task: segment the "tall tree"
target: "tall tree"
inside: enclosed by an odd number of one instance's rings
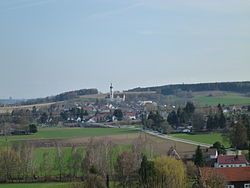
[[[204,164],[204,160],[202,151],[200,146],[198,146],[195,153],[194,160],[195,165],[199,166],[203,166]]]
[[[247,145],[248,138],[247,137],[247,128],[243,125],[241,121],[240,121],[233,125],[232,131],[231,129],[229,137],[230,139],[230,141],[233,147],[235,147],[237,149],[244,149]]]
[[[178,118],[176,113],[173,109],[172,113],[171,111],[167,118],[167,120],[170,125],[178,127],[179,121],[178,123]]]
[[[139,171],[140,180],[140,184],[145,188],[148,188],[153,187],[155,177],[156,173],[154,165],[154,162],[152,161],[148,161],[147,157],[144,155],[143,154],[141,165]]]
[[[195,111],[195,107],[193,103],[191,102],[187,102],[185,107],[184,110],[185,112],[191,116],[194,112]]]
[[[134,162],[134,154],[131,152],[130,152],[124,151],[126,152],[122,152],[117,158],[117,163],[115,168],[118,178],[119,181],[122,187],[131,186],[132,181],[131,178],[135,173],[137,169],[136,168]]]
[[[186,187],[186,175],[185,168],[182,162],[182,161],[169,157],[165,156],[161,156],[163,157],[158,157],[154,160],[154,164],[156,172],[156,182],[155,182],[157,186],[155,187],[174,188]]]

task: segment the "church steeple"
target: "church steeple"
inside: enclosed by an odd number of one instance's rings
[[[112,101],[114,96],[113,91],[113,87],[111,82],[110,89],[110,98]]]

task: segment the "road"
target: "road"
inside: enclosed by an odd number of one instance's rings
[[[193,145],[199,146],[207,148],[209,148],[213,145],[209,144],[198,142],[193,141],[184,139],[177,138],[163,134],[157,132],[146,130],[144,130],[140,128],[136,128],[132,126],[120,126],[119,128],[125,128],[129,128],[139,130],[144,132],[150,135],[155,136],[159,138],[166,139],[166,140],[170,140],[178,142],[180,142]],[[107,125],[106,126],[106,127],[113,128],[118,128],[118,127],[117,126]]]
[[[178,142],[180,142],[193,145],[199,146],[207,148],[210,148],[212,145],[204,143],[197,142],[184,139],[177,138],[170,136],[154,132],[146,130],[142,130],[146,133],[163,139],[170,140]]]

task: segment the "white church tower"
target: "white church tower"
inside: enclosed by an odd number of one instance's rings
[[[114,98],[113,87],[111,82],[110,91],[110,100],[113,100]]]

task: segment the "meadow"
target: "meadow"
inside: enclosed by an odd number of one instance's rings
[[[209,96],[207,92],[207,94],[200,94],[194,95],[194,96],[193,100],[203,106],[211,106],[220,104],[229,105],[246,105],[250,104],[250,97],[246,97],[240,94],[234,93],[228,93],[226,92],[221,95],[219,95]]]
[[[204,133],[200,134],[199,133],[195,134],[171,134],[172,137],[174,137],[189,140],[202,143],[211,144],[215,143],[217,141],[221,142],[225,147],[230,147],[229,141],[225,138],[223,137],[221,133]]]

